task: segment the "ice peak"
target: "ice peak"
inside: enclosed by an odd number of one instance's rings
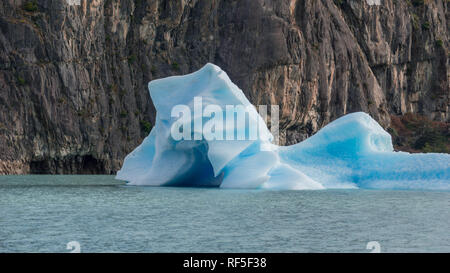
[[[351,187],[380,188],[403,188],[450,189],[450,154],[411,154],[393,152],[391,136],[373,119],[367,113],[359,112],[348,114],[328,124],[313,136],[298,144],[286,147],[278,147],[270,143],[272,136],[260,115],[238,87],[233,84],[225,72],[216,65],[209,63],[196,72],[182,76],[174,76],[149,82],[150,95],[157,111],[156,123],[151,132],[141,145],[126,157],[122,168],[115,177],[127,181],[132,185],[205,186],[236,188],[297,189],[317,189]],[[232,122],[233,126],[216,118],[225,117],[229,105],[241,110],[235,112],[249,118],[249,122]],[[221,140],[215,136],[236,135],[250,135],[256,125],[258,133],[257,137],[242,140],[230,139]],[[205,136],[205,124],[214,125],[206,127],[213,129],[215,138],[210,138]],[[182,138],[175,138],[173,134],[182,135]]]

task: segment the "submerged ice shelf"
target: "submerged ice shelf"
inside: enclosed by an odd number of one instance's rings
[[[132,185],[216,187],[230,188],[301,189],[356,188],[425,189],[450,189],[450,154],[411,154],[403,152],[394,152],[390,135],[374,120],[366,113],[359,112],[346,115],[332,122],[308,139],[295,145],[281,147],[271,143],[273,137],[261,117],[242,92],[217,65],[208,64],[198,71],[187,75],[170,77],[149,82],[150,94],[157,112],[155,125],[150,133],[138,147],[126,157],[122,168],[115,178],[127,181]],[[218,115],[217,109],[226,109],[228,105],[241,106],[240,111],[247,115],[248,121],[239,123],[232,127],[233,135],[249,135],[253,129],[258,132],[257,137],[240,140],[223,140],[206,137],[202,127],[195,125],[199,123],[205,125]],[[173,137],[173,128],[179,122],[190,129],[187,133],[191,138],[177,139]],[[183,119],[173,117],[173,109],[178,105],[184,105],[191,114],[187,120],[183,114]],[[215,133],[226,135],[230,127],[215,126]],[[214,114],[204,115],[209,106],[216,106]],[[202,101],[202,110],[195,109],[198,98]]]

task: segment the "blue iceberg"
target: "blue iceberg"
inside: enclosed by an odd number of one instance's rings
[[[366,113],[359,112],[346,115],[330,123],[308,139],[295,145],[283,147],[272,144],[274,137],[267,127],[263,119],[241,91],[218,66],[207,64],[200,70],[191,74],[155,80],[149,83],[150,94],[157,112],[155,125],[150,133],[139,146],[126,157],[122,168],[117,174],[116,179],[128,181],[129,185],[176,186],[305,190],[335,188],[414,189],[450,189],[450,154],[411,154],[403,152],[394,152],[391,137],[381,126]],[[235,107],[231,116],[245,116],[246,120],[232,119],[233,126],[229,126],[228,120],[223,121],[222,116],[227,116],[230,105]],[[209,127],[209,134],[205,133],[205,127]],[[235,136],[246,136],[241,138]]]

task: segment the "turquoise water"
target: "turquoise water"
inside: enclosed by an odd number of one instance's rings
[[[81,252],[370,252],[366,248],[368,241],[377,241],[381,247],[381,252],[450,252],[450,192],[427,191],[326,190],[320,191],[284,191],[232,190],[125,186],[122,182],[114,180],[113,176],[0,176],[0,252],[70,252],[65,248],[69,241],[79,241]]]

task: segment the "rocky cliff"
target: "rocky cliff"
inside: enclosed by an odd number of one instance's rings
[[[104,0],[81,0],[78,6],[75,1],[57,0],[1,0],[0,6],[0,173],[114,173],[120,167],[125,155],[141,142],[151,128],[155,113],[146,85],[152,79],[191,72],[210,62],[220,65],[244,92],[253,104],[280,104],[281,141],[289,145],[306,138],[331,121],[347,113],[358,111],[368,112],[395,136],[397,147],[412,142],[401,136],[405,114],[420,116],[421,120],[432,120],[440,129],[439,138],[448,148],[450,91],[449,44],[450,2],[445,0],[381,0],[381,5],[370,5],[364,0]]]

